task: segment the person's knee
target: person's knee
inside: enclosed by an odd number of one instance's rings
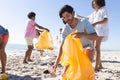
[[[5,52],[6,42],[5,44],[4,42],[0,44],[0,52]]]
[[[0,54],[3,54],[4,50],[4,48],[0,48]]]
[[[92,48],[91,47],[87,47],[85,50],[87,54],[88,53],[91,54],[92,52]]]
[[[94,53],[93,53],[92,49],[86,49],[86,53],[88,57],[90,60],[91,61],[92,61],[94,57]]]
[[[33,50],[34,47],[32,46],[28,46],[28,50]]]
[[[89,53],[88,56],[91,62],[93,59],[94,55],[91,53]]]

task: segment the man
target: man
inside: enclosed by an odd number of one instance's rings
[[[74,17],[75,12],[74,11],[72,7],[68,5],[66,5],[62,7],[59,13],[60,18],[61,18],[64,20],[62,21],[66,23],[66,26],[63,32],[62,37],[63,35],[63,40],[59,50],[59,54],[53,68],[53,72],[55,72],[57,67],[60,60],[60,58],[62,54],[62,47],[64,43],[64,41],[67,35],[77,30],[76,34],[75,32],[74,34],[76,38],[80,38],[82,44],[85,51],[85,52],[90,60],[91,61],[92,61],[94,53],[93,52],[93,46],[92,41],[97,39],[97,35],[92,25],[85,19],[78,19]],[[65,69],[64,73],[62,74],[64,74],[68,67],[69,67],[68,65]]]

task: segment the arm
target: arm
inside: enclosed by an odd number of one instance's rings
[[[98,37],[96,33],[88,34],[85,33],[83,37],[85,37],[91,40],[97,40]]]
[[[107,22],[108,20],[108,18],[105,18],[101,21],[99,21],[92,24],[94,27],[98,24],[103,24]]]
[[[40,30],[36,29],[37,32],[42,32],[44,31]]]
[[[81,36],[91,40],[96,40],[98,37],[96,32],[93,26],[94,25],[91,25],[89,21],[85,19],[83,20],[84,26],[84,30],[83,34],[82,34],[78,32],[79,34],[78,33],[79,37]]]
[[[81,16],[77,14],[77,17],[80,18],[86,18],[88,20],[90,19],[87,17]]]
[[[105,8],[104,7],[101,11],[101,16],[98,17],[103,17],[103,20],[93,23],[93,26],[96,26],[98,24],[103,24],[108,22],[109,18],[108,10]]]
[[[49,31],[49,29],[43,27],[37,24],[34,25],[36,26],[40,29],[43,29]]]
[[[61,44],[59,51],[59,53],[54,65],[54,72],[55,72],[58,65],[59,64],[62,53],[62,47],[64,42],[64,40]]]
[[[79,38],[84,37],[89,39],[92,40],[96,40],[98,37],[96,33],[87,34],[87,33],[82,32],[78,32],[73,34],[76,36],[74,37]]]

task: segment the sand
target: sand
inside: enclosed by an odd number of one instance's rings
[[[43,71],[51,67],[51,65],[53,65],[57,55],[56,56],[57,52],[52,51],[48,51],[44,52],[44,56],[40,56],[40,53],[36,51],[33,51],[32,55],[32,59],[35,61],[31,62],[27,63],[29,64],[23,64],[24,53],[26,52],[17,52],[10,55],[9,53],[7,56],[7,63],[6,72],[9,76],[8,80],[61,80],[61,76],[63,69],[63,68],[60,64],[59,66],[56,73],[57,76],[56,77],[52,76],[49,74],[43,74]],[[120,80],[120,51],[102,51],[102,61],[104,68],[99,71],[95,72],[95,80]],[[92,64],[93,66],[94,67],[95,62],[94,60]],[[0,65],[0,70],[1,68],[1,63]]]

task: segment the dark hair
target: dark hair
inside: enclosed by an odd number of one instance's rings
[[[60,18],[62,18],[62,14],[65,12],[68,12],[72,14],[74,11],[74,9],[69,5],[65,5],[60,9],[59,14]]]
[[[65,24],[67,23],[63,20],[65,19],[62,19],[63,23]]]
[[[62,31],[64,29],[61,28],[58,30]]]
[[[93,2],[95,1],[93,0],[92,3],[92,8],[94,8]]]
[[[29,19],[31,19],[31,18],[36,16],[37,15],[33,12],[29,12],[27,16],[28,16]]]
[[[94,2],[100,7],[106,6],[105,5],[105,0],[93,0],[92,2],[92,6],[94,9],[93,2]]]

